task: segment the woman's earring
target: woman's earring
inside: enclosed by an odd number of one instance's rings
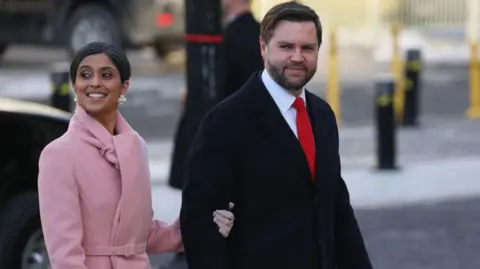
[[[73,99],[76,104],[77,102],[77,95],[75,94]]]
[[[122,94],[118,99],[118,103],[121,104],[125,103],[127,101],[127,97],[126,99],[125,95]]]

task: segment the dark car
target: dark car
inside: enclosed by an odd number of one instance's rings
[[[50,268],[48,258],[43,239],[39,214],[39,209],[37,189],[38,163],[39,156],[44,147],[50,142],[63,134],[67,129],[71,114],[43,105],[4,98],[0,98],[0,269],[23,269]]]
[[[139,47],[147,45],[154,45],[157,53],[162,56],[183,46],[184,20],[183,0],[177,0],[0,0],[0,55],[10,44],[31,44],[58,45],[65,46],[69,51],[71,55],[81,47],[93,41],[102,41],[116,44],[122,47]]]

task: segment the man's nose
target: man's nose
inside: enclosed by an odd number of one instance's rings
[[[301,48],[295,48],[292,53],[291,60],[294,61],[299,62],[303,61],[303,57],[302,53]]]

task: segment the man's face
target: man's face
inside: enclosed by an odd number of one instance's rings
[[[228,16],[229,6],[230,8],[231,2],[234,0],[221,0],[221,2],[222,12],[224,17]]]
[[[268,44],[260,37],[260,42],[262,57],[264,58],[265,66],[272,78],[281,86],[289,91],[296,91],[302,89],[314,75],[317,69],[318,51],[318,40],[315,25],[313,22],[280,21],[277,25]]]

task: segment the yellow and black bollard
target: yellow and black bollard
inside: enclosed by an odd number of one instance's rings
[[[399,42],[399,38],[401,27],[399,23],[393,23],[391,26],[391,35],[393,48],[392,53],[392,72],[395,78],[394,93],[394,103],[395,118],[398,122],[402,119],[404,111],[404,90],[403,69],[403,65],[401,57]]]
[[[337,44],[336,35],[334,29],[330,33],[330,38],[329,53],[328,60],[329,58],[328,76],[327,100],[335,114],[337,120],[337,124],[340,125],[341,121],[341,102],[340,96],[338,68],[338,59]]]
[[[58,109],[68,112],[72,112],[72,98],[70,88],[70,81],[68,65],[64,64],[58,64],[53,66],[50,76],[51,84],[51,106]]]
[[[418,126],[419,103],[419,99],[421,88],[421,70],[422,66],[421,57],[421,53],[420,49],[408,49],[407,52],[405,64],[405,96],[404,111],[403,116],[402,125],[411,127]]]
[[[386,74],[379,77],[376,82],[376,93],[375,97],[376,99],[375,106],[376,128],[377,161],[377,170],[397,170],[396,159],[396,125],[394,111],[394,95],[395,77],[389,74]]]
[[[466,113],[467,118],[472,119],[480,119],[480,69],[478,55],[478,44],[475,42],[471,42],[470,45],[470,83],[469,88],[470,96],[469,101],[470,105]]]

